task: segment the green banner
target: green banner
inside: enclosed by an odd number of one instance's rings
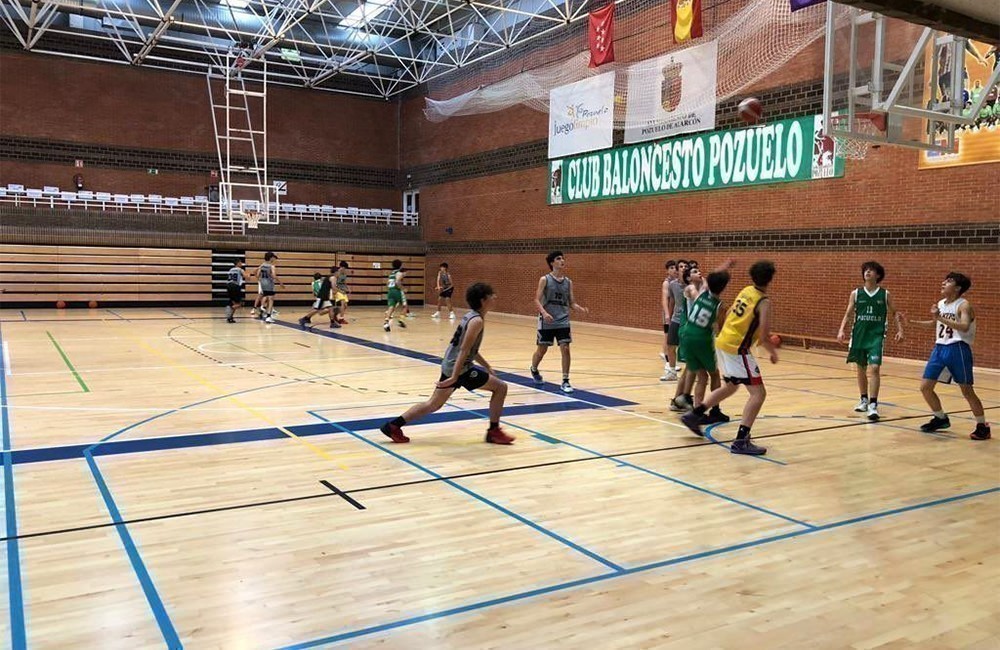
[[[553,205],[691,191],[839,177],[844,175],[844,160],[834,155],[834,141],[822,135],[822,115],[784,120],[749,128],[692,135],[559,159],[550,161],[549,205]]]

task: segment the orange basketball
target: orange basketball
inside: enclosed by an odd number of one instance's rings
[[[93,300],[89,301],[88,306],[89,308],[94,309],[98,307],[98,303],[96,300]]]
[[[66,307],[66,303],[62,300],[58,300],[56,303],[56,308],[59,309],[65,309]]]
[[[782,343],[782,340],[780,336],[776,334],[772,334],[770,337],[770,341],[772,345],[776,347],[780,347]]]

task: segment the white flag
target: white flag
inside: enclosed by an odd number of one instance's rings
[[[713,41],[637,63],[628,68],[628,87],[624,143],[634,143],[663,138],[673,135],[715,129],[715,119],[718,54],[717,42]]]

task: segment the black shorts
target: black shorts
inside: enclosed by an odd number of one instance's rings
[[[276,295],[276,292],[273,290],[261,290],[261,295],[265,297],[272,297]]]
[[[571,330],[569,326],[564,328],[548,329],[540,329],[537,333],[537,345],[550,346],[555,342],[560,345],[572,343],[571,334]]]
[[[679,333],[680,329],[680,322],[671,321],[667,330],[667,344],[673,346],[678,346],[680,343]]]
[[[488,382],[490,376],[488,372],[481,368],[474,366],[460,376],[452,388],[462,387],[469,391],[472,391],[480,388]],[[449,378],[449,375],[441,374],[439,381],[443,381]]]
[[[228,300],[232,303],[241,303],[244,301],[245,295],[243,288],[239,285],[232,283],[227,283],[227,294]]]
[[[449,288],[442,290],[439,294],[440,297],[445,298],[451,298],[453,295],[454,287],[449,287]]]

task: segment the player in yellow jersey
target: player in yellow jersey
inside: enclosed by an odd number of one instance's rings
[[[758,343],[768,351],[771,363],[777,363],[778,356],[769,339],[773,308],[766,292],[776,270],[771,261],[758,261],[749,268],[749,275],[754,284],[744,288],[733,302],[716,342],[724,383],[721,387],[715,390],[695,409],[681,418],[684,424],[697,435],[704,435],[701,429],[702,418],[707,411],[735,393],[741,383],[746,386],[750,394],[744,408],[736,440],[731,445],[732,454],[763,455],[767,449],[753,444],[750,438],[750,431],[766,397],[766,392],[758,365],[752,353],[752,347]]]

